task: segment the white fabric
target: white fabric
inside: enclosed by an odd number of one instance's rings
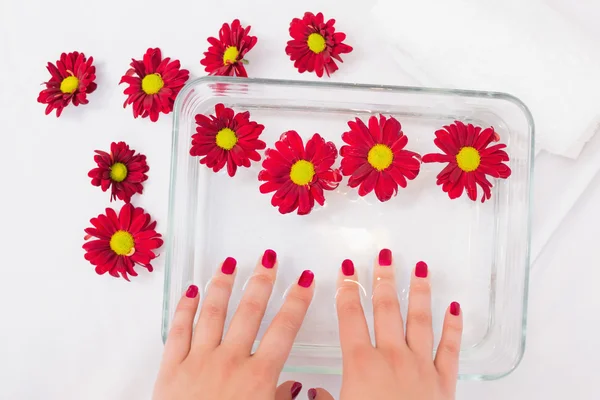
[[[403,69],[419,79],[422,85],[509,92],[522,99],[531,110],[536,123],[536,143],[539,150],[575,158],[597,129],[600,121],[600,52],[590,36],[580,26],[539,0],[480,1],[476,0],[380,0],[373,9],[374,23],[380,29],[382,39],[391,46],[392,56]]]

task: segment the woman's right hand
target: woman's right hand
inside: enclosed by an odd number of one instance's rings
[[[391,251],[383,248],[374,265],[373,294],[374,326],[376,346],[372,345],[362,305],[354,266],[350,260],[344,260],[340,274],[336,301],[340,330],[340,338],[343,357],[343,374],[340,400],[362,400],[366,399],[389,400],[453,400],[455,395],[460,345],[463,325],[460,304],[453,302],[446,311],[442,335],[435,358],[433,359],[433,337],[429,272],[425,262],[419,262],[413,270],[411,277],[406,329],[405,333],[396,289],[394,268]],[[317,391],[316,400],[320,398]]]

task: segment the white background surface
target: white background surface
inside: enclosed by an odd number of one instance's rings
[[[2,178],[0,189],[0,305],[0,399],[149,399],[161,353],[160,326],[164,259],[159,258],[151,275],[142,271],[132,283],[95,274],[92,266],[83,259],[83,228],[108,205],[109,195],[90,185],[86,172],[93,167],[93,149],[107,149],[111,141],[124,140],[149,158],[150,178],[136,204],[146,208],[159,221],[158,230],[165,231],[167,208],[171,118],[162,116],[158,123],[132,118],[131,110],[120,107],[125,98],[117,84],[132,57],[140,58],[149,46],[162,48],[166,56],[180,59],[193,77],[205,75],[199,61],[207,48],[206,37],[216,35],[222,23],[239,17],[260,40],[249,55],[251,76],[302,79],[318,79],[312,75],[298,75],[284,52],[289,21],[307,10],[320,11],[338,20],[336,27],[349,35],[348,41],[355,49],[331,80],[410,85],[412,80],[398,72],[363,21],[370,5],[357,2],[309,1],[287,4],[265,0],[217,2],[123,0],[98,3],[67,1],[35,1],[1,0],[0,5],[0,166]],[[596,330],[599,323],[600,297],[596,294],[600,275],[600,224],[600,180],[597,176],[539,257],[532,276],[527,350],[521,366],[509,377],[492,383],[459,382],[459,399],[597,399],[596,381],[598,348]],[[95,56],[99,89],[89,97],[90,105],[66,109],[61,119],[44,115],[44,106],[36,103],[40,83],[48,79],[45,62],[57,60],[61,52],[77,50]],[[335,393],[340,385],[338,376],[284,375],[303,382],[306,387],[323,386]]]

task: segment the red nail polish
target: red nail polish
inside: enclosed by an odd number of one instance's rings
[[[314,275],[312,271],[308,270],[304,270],[306,271],[303,271],[298,281],[298,285],[302,287],[306,288],[310,287],[314,279]]]
[[[349,259],[345,259],[342,263],[342,271],[345,276],[350,276],[354,275],[355,270],[353,262]]]
[[[455,316],[457,316],[460,314],[461,310],[460,304],[457,302],[452,302],[450,305],[450,313]]]
[[[186,293],[186,297],[191,298],[195,298],[198,294],[198,287],[195,285],[190,285],[187,290]]]
[[[275,264],[277,259],[277,255],[275,251],[270,249],[269,249],[264,252],[261,263],[265,268],[269,269],[273,268]]]
[[[223,263],[221,269],[221,271],[225,274],[230,275],[234,273],[236,266],[237,262],[235,258],[231,257],[227,257]]]
[[[302,388],[302,384],[299,382],[294,382],[291,388],[291,392],[292,400],[296,399],[296,398],[299,394]]]
[[[308,390],[308,397],[310,400],[314,400],[316,398],[317,394],[317,393],[316,389],[312,388]]]
[[[392,263],[392,254],[391,250],[387,249],[382,249],[379,254],[379,265],[382,266],[390,266]]]
[[[426,278],[428,274],[428,267],[426,263],[422,261],[420,261],[416,264],[415,271],[415,276],[421,278]]]

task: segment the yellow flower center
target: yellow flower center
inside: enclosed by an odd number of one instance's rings
[[[290,173],[290,177],[293,183],[297,185],[302,186],[309,184],[312,180],[315,174],[314,166],[311,162],[304,160],[299,160],[293,164]]]
[[[479,167],[481,159],[480,154],[475,148],[468,146],[462,148],[456,156],[456,160],[459,168],[466,172],[470,172],[474,171]]]
[[[225,150],[231,150],[236,144],[238,140],[236,135],[234,131],[228,128],[223,128],[217,133],[216,138],[216,142],[217,146]]]
[[[110,169],[110,176],[111,180],[118,182],[122,182],[127,177],[128,173],[128,171],[126,165],[122,163],[118,162],[114,164],[113,164]]]
[[[74,76],[71,75],[63,79],[60,86],[60,89],[63,94],[65,94],[69,93],[70,94],[74,93],[77,89],[79,84],[79,79]]]
[[[310,50],[317,54],[318,54],[325,50],[326,46],[326,42],[324,37],[321,35],[317,33],[313,33],[308,36],[307,43]]]
[[[164,82],[162,78],[159,74],[155,73],[151,74],[145,76],[142,80],[142,90],[148,95],[153,95],[158,93],[164,86]]]
[[[392,164],[394,156],[392,150],[387,146],[383,144],[377,144],[370,149],[367,158],[370,165],[378,171],[382,171],[388,168]]]
[[[118,255],[124,256],[131,255],[135,245],[133,237],[129,232],[121,230],[115,232],[112,236],[110,240],[110,248]]]
[[[226,65],[232,64],[236,62],[239,54],[239,50],[234,46],[229,46],[225,51],[223,57],[223,64]]]

